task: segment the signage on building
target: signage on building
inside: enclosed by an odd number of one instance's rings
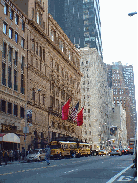
[[[13,132],[17,131],[17,126],[8,125],[4,124],[1,124],[2,128],[1,130],[3,134],[4,131],[5,133],[8,132]]]

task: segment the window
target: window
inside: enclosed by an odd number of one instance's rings
[[[9,46],[9,62],[13,63],[12,62],[12,47]]]
[[[10,66],[8,68],[8,87],[11,88],[12,88],[12,70]]]
[[[18,52],[16,50],[15,53],[14,65],[17,66],[18,60]]]
[[[18,34],[19,33],[15,32],[15,42],[18,43]]]
[[[42,60],[42,47],[40,45],[39,54],[39,55],[41,58]]]
[[[2,62],[2,84],[6,86],[6,64]]]
[[[45,62],[45,49],[43,49],[43,59]]]
[[[24,46],[25,40],[24,38],[21,38],[21,46],[24,50]]]
[[[8,15],[8,6],[5,2],[4,10],[4,14],[7,15]]]
[[[35,89],[33,87],[32,94],[32,99],[35,103]]]
[[[2,100],[1,101],[1,111],[6,113],[6,101]]]
[[[17,118],[18,114],[18,106],[14,104],[14,114]]]
[[[88,113],[90,113],[90,109],[88,109]]]
[[[25,23],[22,19],[22,29],[25,33]]]
[[[23,118],[24,118],[24,108],[22,107],[20,107],[20,117]]]
[[[36,43],[36,53],[38,56],[38,43]]]
[[[25,93],[24,88],[24,76],[25,75],[21,74],[21,93],[24,94]]]
[[[4,41],[3,44],[3,56],[2,54],[3,58],[7,59],[6,58],[7,50],[7,45]]]
[[[19,17],[16,13],[15,20],[15,24],[18,25],[19,23]]]
[[[10,26],[9,31],[9,38],[12,39],[13,35],[13,30]]]
[[[6,34],[7,34],[7,23],[5,22],[3,22],[3,33]]]
[[[39,12],[37,12],[37,22],[39,25]]]
[[[11,114],[12,114],[12,103],[8,102],[8,113]]]
[[[22,70],[24,70],[24,66],[25,58],[26,57],[22,56],[21,67]]]
[[[10,8],[9,7],[10,15],[10,19],[13,20],[13,17],[14,13],[12,9]]]
[[[14,70],[14,90],[17,91],[17,72],[18,71]]]

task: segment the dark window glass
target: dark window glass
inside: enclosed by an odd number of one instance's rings
[[[17,72],[18,71],[14,70],[14,90],[18,91],[17,90]]]
[[[9,103],[8,101],[8,113],[11,114],[12,114],[12,103]]]
[[[9,62],[12,62],[12,49],[9,45]]]
[[[14,65],[18,66],[17,65],[18,61],[18,53],[19,52],[15,51],[15,56]]]
[[[2,100],[1,101],[1,111],[5,112],[6,114],[6,101]]]
[[[21,92],[23,95],[25,91],[24,90],[24,76],[25,75],[21,74]]]
[[[25,57],[23,55],[22,58],[21,69],[24,70],[24,63]]]
[[[24,118],[24,108],[22,107],[20,107],[20,117],[23,118]]]
[[[12,88],[12,79],[11,81],[12,77],[11,79],[12,70],[11,72],[11,67],[8,67],[8,87],[11,88]]]
[[[2,84],[6,86],[6,64],[2,62]]]
[[[7,49],[7,45],[4,41],[3,43],[3,58],[6,58]]]
[[[14,104],[14,114],[17,118],[18,114],[18,106]]]

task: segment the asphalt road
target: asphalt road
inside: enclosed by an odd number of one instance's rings
[[[129,167],[133,164],[133,160],[132,160],[134,156],[130,155],[125,155],[123,156],[95,156],[76,158],[71,159],[53,160],[50,161],[51,164],[48,166],[46,162],[19,163],[18,162],[13,164],[3,165],[0,169],[0,183],[100,183],[123,182],[136,182],[136,178],[134,175],[135,171],[136,170]]]

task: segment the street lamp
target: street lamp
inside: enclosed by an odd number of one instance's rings
[[[128,13],[128,17],[129,15],[130,17],[136,14],[137,14],[136,10],[135,12]]]

